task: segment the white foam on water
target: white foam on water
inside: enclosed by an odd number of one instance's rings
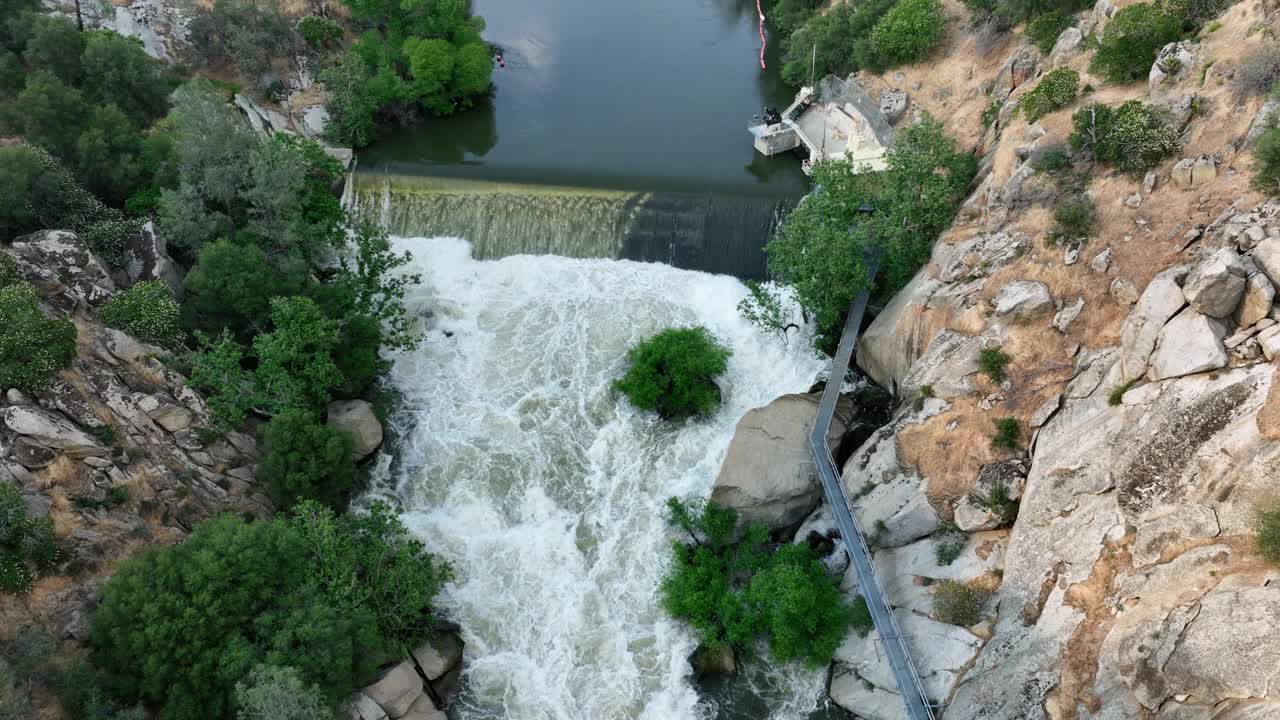
[[[747,291],[737,280],[652,264],[528,255],[476,262],[466,241],[450,238],[395,238],[396,247],[414,253],[413,270],[424,277],[408,298],[411,309],[424,318],[424,343],[395,358],[390,380],[403,396],[405,410],[393,421],[402,438],[394,483],[406,506],[405,522],[455,568],[456,576],[439,601],[462,626],[467,646],[465,690],[452,714],[464,720],[693,720],[714,714],[691,685],[688,657],[696,643],[687,629],[664,616],[657,595],[672,540],[662,514],[668,496],[708,495],[737,422],[745,412],[784,394],[806,391],[824,365],[803,336],[788,343],[745,322],[735,308]],[[712,419],[675,426],[660,421],[615,398],[609,384],[623,373],[627,348],[664,327],[702,325],[734,351],[721,383],[725,403]],[[825,672],[763,666],[752,672],[752,683],[777,700],[768,703],[776,720],[800,718],[820,700]]]

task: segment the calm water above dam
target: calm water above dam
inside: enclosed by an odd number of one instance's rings
[[[385,209],[392,232],[405,236],[458,235],[474,243],[479,257],[499,257],[523,252],[637,259],[744,276],[764,274],[762,247],[780,211],[800,197],[809,187],[795,157],[764,158],[754,153],[745,125],[766,105],[786,106],[795,92],[780,81],[779,39],[770,36],[765,72],[760,67],[755,0],[475,0],[475,11],[487,19],[486,39],[504,48],[506,68],[495,68],[496,94],[472,110],[387,134],[361,154],[355,199],[361,206]],[[568,228],[584,237],[574,241],[560,237]]]

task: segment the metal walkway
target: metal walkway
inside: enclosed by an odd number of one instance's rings
[[[861,531],[851,513],[827,439],[829,429],[839,396],[842,382],[850,362],[870,292],[865,290],[853,301],[809,439],[811,453],[821,479],[827,503],[831,507],[840,533],[843,538],[861,590],[893,673],[909,720],[932,720],[934,716],[898,625],[875,574],[870,553]]]

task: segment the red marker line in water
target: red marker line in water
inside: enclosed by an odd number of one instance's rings
[[[757,8],[759,19],[759,33],[762,44],[760,51],[760,65],[762,69],[766,69],[765,58],[765,50],[767,42],[763,26],[765,19],[761,6],[760,0],[756,0]]]

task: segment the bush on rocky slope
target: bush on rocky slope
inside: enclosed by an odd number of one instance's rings
[[[268,480],[270,497],[279,509],[286,510],[303,500],[315,500],[337,510],[344,508],[355,483],[357,471],[353,453],[353,441],[349,433],[319,422],[310,411],[289,409],[273,418],[265,431],[265,454],[258,468],[258,476]]]
[[[34,580],[52,568],[59,558],[59,551],[54,537],[52,523],[46,518],[35,518],[28,515],[25,502],[17,487],[6,483],[0,483],[0,592],[23,593],[29,591]]]
[[[1080,108],[1072,116],[1074,131],[1070,137],[1071,146],[1076,150],[1089,150],[1098,161],[1116,165],[1121,170],[1135,174],[1149,171],[1180,148],[1177,132],[1167,124],[1167,111],[1132,99],[1118,106],[1095,104]]]
[[[0,290],[0,317],[5,319],[0,325],[0,386],[19,389],[29,393],[42,389],[58,370],[69,365],[76,355],[76,327],[70,320],[46,318],[39,308],[35,291],[23,282]]]
[[[180,323],[180,309],[174,299],[172,290],[161,279],[138,283],[108,300],[98,311],[104,324],[124,331],[144,342],[170,349],[179,348],[183,343],[184,335]]]
[[[1043,116],[1066,106],[1075,99],[1079,85],[1079,73],[1069,68],[1058,68],[1046,74],[1034,88],[1023,95],[1018,101],[1017,108],[1031,124]]]
[[[1166,44],[1177,41],[1181,36],[1181,18],[1161,5],[1149,3],[1139,3],[1121,9],[1108,23],[1099,42],[1099,47],[1089,67],[1090,72],[1116,83],[1127,83],[1146,77],[1157,52]]]
[[[1252,52],[1242,60],[1233,79],[1234,85],[1240,93],[1250,95],[1262,95],[1268,93],[1280,83],[1280,47],[1269,45]]]
[[[1259,192],[1270,195],[1280,194],[1280,127],[1272,127],[1264,132],[1255,142],[1253,149],[1254,164],[1252,170],[1251,186]]]
[[[946,29],[946,16],[940,0],[899,0],[876,24],[871,33],[871,43],[877,55],[878,70],[920,60],[942,40]]]

